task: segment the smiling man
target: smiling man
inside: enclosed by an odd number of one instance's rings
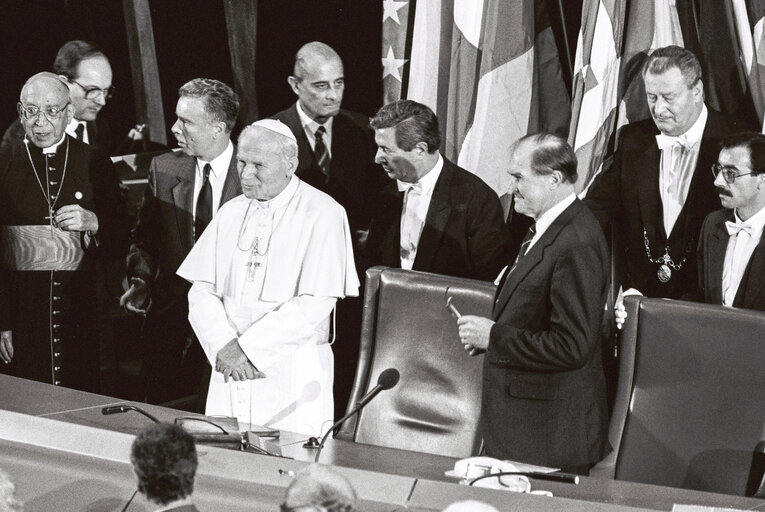
[[[762,133],[746,132],[724,138],[717,162],[712,168],[715,179],[714,183],[724,209],[710,213],[704,221],[698,250],[699,272],[699,298],[708,303],[752,309],[765,310],[765,248],[762,235],[765,224],[765,137]]]
[[[150,403],[163,403],[196,393],[203,396],[207,387],[206,376],[209,372],[204,355],[199,348],[187,319],[188,309],[187,296],[189,285],[175,274],[177,269],[220,206],[241,193],[233,144],[230,137],[238,116],[239,100],[231,88],[222,82],[205,78],[197,78],[180,87],[176,111],[177,120],[171,128],[181,150],[154,157],[150,165],[149,180],[133,231],[126,272],[130,287],[121,299],[121,304],[130,311],[147,315],[143,335],[146,353],[143,369],[146,399]],[[175,405],[180,408],[202,411],[202,401]]]
[[[646,60],[642,71],[651,118],[625,126],[620,131],[618,149],[610,166],[594,181],[585,200],[606,230],[610,226],[620,239],[623,256],[626,260],[626,275],[619,280],[624,288],[633,288],[650,297],[677,298],[696,289],[696,247],[702,221],[707,214],[720,206],[709,170],[717,155],[717,143],[721,137],[735,130],[734,122],[704,105],[704,89],[699,61],[690,50],[675,46],[668,46],[654,51]]]
[[[127,240],[127,218],[112,163],[102,152],[66,134],[65,128],[74,115],[67,85],[55,73],[43,72],[32,76],[23,87],[17,107],[23,134],[0,148],[0,237],[2,241],[2,287],[0,294],[0,357],[5,363],[0,369],[21,377],[94,392],[99,392],[99,340],[96,332],[97,310],[93,274],[98,262],[124,254]]]
[[[371,225],[366,253],[369,265],[381,265],[483,280],[494,280],[508,258],[508,233],[504,223],[500,202],[495,192],[478,177],[443,158],[439,152],[441,137],[437,117],[427,106],[410,100],[400,100],[381,107],[370,123],[375,132],[375,141],[378,147],[376,158],[392,181],[384,189],[382,199]]]
[[[235,416],[241,421],[316,436],[322,434],[333,418],[333,355],[329,340],[329,319],[336,301],[348,295],[357,296],[359,283],[355,270],[349,227],[345,211],[335,200],[294,176],[297,163],[297,142],[288,127],[279,121],[267,119],[256,122],[245,128],[239,138],[236,160],[244,194],[225,204],[178,270],[178,275],[193,283],[189,292],[189,319],[214,371],[211,378],[205,414]]]

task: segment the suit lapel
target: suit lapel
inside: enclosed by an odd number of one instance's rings
[[[449,199],[451,192],[451,183],[453,175],[452,165],[444,159],[443,168],[434,188],[426,216],[425,223],[418,245],[413,267],[414,271],[421,268],[431,268],[433,260],[441,241],[451,210]]]
[[[708,268],[708,274],[710,278],[709,287],[709,294],[715,304],[722,304],[722,278],[725,255],[729,239],[728,233],[724,223],[725,219],[721,218],[720,222],[715,226],[710,236],[707,248],[708,254],[704,254],[705,264]]]
[[[765,236],[763,236],[754,251],[747,266],[738,289],[733,305],[739,307],[752,308],[754,300],[758,295],[765,281]]]
[[[578,199],[561,213],[529,250],[527,254],[521,258],[517,265],[506,278],[496,298],[493,313],[493,319],[497,319],[518,286],[533,269],[543,260],[546,250],[555,240],[560,232],[581,210],[582,204]]]
[[[639,193],[638,192],[640,214],[642,223],[646,230],[649,240],[663,245],[667,237],[663,225],[663,211],[661,205],[659,180],[661,153],[655,141],[655,134],[647,134],[648,138],[646,142],[641,165],[637,166]]]
[[[193,213],[192,209],[193,205],[194,179],[196,171],[196,159],[192,157],[179,158],[178,164],[175,169],[176,173],[177,183],[172,190],[173,199],[175,207],[177,224],[180,237],[186,244],[186,250],[189,251],[193,245]]]

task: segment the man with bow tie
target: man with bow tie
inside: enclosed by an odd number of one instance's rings
[[[696,289],[696,248],[703,218],[720,206],[709,169],[717,155],[717,142],[723,136],[734,131],[734,123],[719,113],[705,106],[701,67],[695,55],[685,48],[669,46],[655,50],[646,60],[642,72],[651,118],[630,124],[621,129],[618,147],[611,165],[595,180],[587,194],[586,201],[605,229],[609,226],[617,232],[621,248],[614,247],[615,254],[621,252],[626,260],[626,275],[618,279],[624,288],[633,288],[650,297],[678,298]]]
[[[717,161],[712,168],[715,178],[714,183],[724,209],[709,213],[703,224],[698,251],[699,273],[699,298],[708,303],[752,309],[765,310],[765,248],[762,237],[765,224],[765,137],[762,133],[746,132],[726,137],[722,142],[722,148]]]
[[[494,280],[508,259],[508,233],[504,224],[501,206],[497,194],[478,177],[443,158],[439,152],[441,140],[437,117],[427,106],[410,100],[400,100],[381,107],[370,123],[375,132],[375,141],[378,147],[376,158],[390,178],[396,180],[384,187],[380,207],[372,221],[367,246],[368,265],[382,264],[387,266],[483,280]]]

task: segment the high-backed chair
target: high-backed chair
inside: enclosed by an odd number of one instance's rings
[[[380,373],[390,367],[398,369],[401,376],[397,386],[382,393],[363,409],[357,419],[351,419],[344,424],[337,436],[361,443],[460,457],[476,454],[480,446],[479,424],[483,356],[470,357],[460,342],[456,320],[446,307],[447,297],[452,297],[452,302],[462,314],[491,315],[495,286],[491,283],[405,270],[375,267],[367,271],[359,363],[348,410],[375,384]]]
[[[614,451],[592,471],[593,476],[610,476],[623,480],[731,494],[744,495],[754,446],[765,436],[765,313],[719,306],[662,299],[627,297],[624,302],[628,315],[621,341],[619,386],[608,438]]]

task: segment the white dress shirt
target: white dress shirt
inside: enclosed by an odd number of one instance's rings
[[[443,167],[443,157],[439,154],[435,166],[415,183],[397,181],[398,190],[405,192],[400,223],[400,253],[401,269],[412,269],[420,239],[435,186]]]
[[[209,162],[196,158],[196,170],[194,184],[194,192],[192,210],[192,214],[195,215],[197,204],[204,178],[204,167],[208,162],[211,166],[211,171],[209,177],[210,184],[212,189],[213,205],[212,213],[214,217],[219,208],[221,201],[222,193],[226,178],[233,154],[233,145],[230,140],[225,150],[217,157]]]
[[[320,126],[324,126],[326,131],[323,137],[323,141],[327,150],[329,157],[332,158],[332,130],[334,117],[330,117],[323,125],[321,125],[308,116],[303,110],[300,105],[299,100],[297,103],[297,112],[306,135],[312,151],[315,149],[315,132]]]
[[[76,130],[79,125],[83,125],[83,137],[82,141],[89,144],[90,143],[89,138],[86,122],[78,120],[73,117],[67,125],[65,129],[65,132],[70,135],[77,140]]]
[[[725,255],[722,278],[723,305],[732,306],[748,263],[762,236],[765,225],[765,207],[743,223],[734,210],[735,224],[743,225],[747,228],[730,235]]]
[[[663,223],[667,237],[669,237],[687,197],[698,159],[700,145],[708,115],[707,107],[702,105],[702,110],[697,120],[688,131],[676,137],[661,134],[656,137],[661,153],[659,184],[663,210]]]

